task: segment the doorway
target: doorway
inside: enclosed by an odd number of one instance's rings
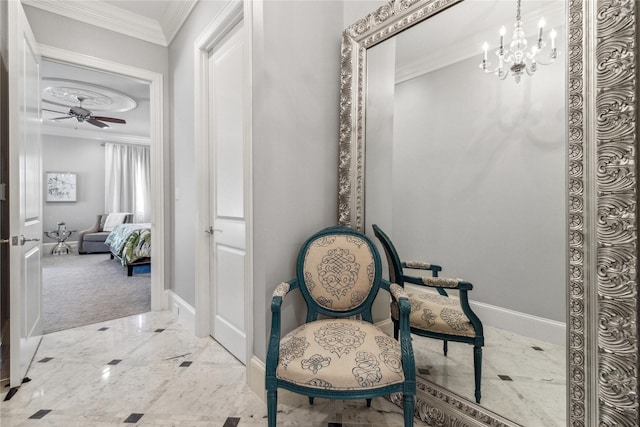
[[[89,152],[102,153],[102,176],[98,173],[97,181],[104,180],[104,140],[119,144],[146,145],[150,148],[151,178],[151,216],[149,221],[152,231],[151,250],[158,262],[150,270],[150,297],[149,306],[151,310],[162,310],[164,286],[164,238],[165,234],[164,179],[164,149],[162,115],[162,78],[160,74],[94,58],[89,58],[68,51],[41,45],[44,62],[49,65],[53,64],[56,72],[49,75],[42,73],[45,77],[61,79],[61,73],[72,71],[66,78],[112,89],[116,93],[132,94],[140,105],[126,119],[126,125],[108,123],[110,126],[108,139],[91,132],[92,126],[82,128],[76,124],[69,129],[60,129],[52,128],[44,133],[51,138],[70,142],[73,137],[84,144],[83,148]],[[82,217],[85,226],[88,218],[91,223],[105,209],[104,193],[99,191],[101,195],[83,203],[76,203],[75,219]],[[53,212],[48,218],[47,230],[66,217],[61,214],[61,206],[53,205]],[[119,260],[109,260],[109,253],[98,255],[106,258],[103,262],[117,265]],[[126,270],[122,272],[122,280],[128,280]],[[67,224],[72,229],[81,229],[80,225],[75,227]],[[119,113],[112,113],[112,117],[119,117]],[[146,91],[146,95],[141,95],[140,90]],[[75,119],[65,120],[74,124]],[[83,255],[80,257],[92,257],[95,255]],[[105,117],[109,114],[95,113]],[[91,91],[92,87],[88,86],[84,88]],[[68,255],[54,255],[60,258]],[[45,239],[51,245],[51,239]],[[134,269],[134,281],[137,274]]]
[[[131,212],[126,221],[136,224],[126,227],[139,234],[138,228],[151,223],[150,183],[150,95],[149,82],[110,72],[44,59],[41,68],[41,84],[43,119],[43,169],[45,173],[45,196],[43,210],[44,237],[43,246],[43,333],[49,333],[150,311],[150,284],[152,276],[149,266],[134,267],[132,277],[119,260],[110,258],[110,247],[103,242],[109,231],[102,231],[105,214],[111,212]],[[51,193],[51,179],[66,176],[73,178],[74,192],[68,200]],[[80,235],[84,242],[80,256]],[[90,114],[88,118],[77,114]]]

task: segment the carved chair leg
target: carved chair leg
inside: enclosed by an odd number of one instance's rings
[[[474,364],[475,386],[475,395],[476,403],[480,404],[481,396],[481,383],[482,361],[482,346],[474,346]]]
[[[268,427],[276,427],[277,403],[277,390],[268,390],[267,393],[267,398],[268,420]]]
[[[447,356],[448,352],[448,341],[446,340],[444,340],[443,345],[443,352],[445,357]]]
[[[309,404],[312,405],[314,404],[314,397],[312,396],[308,396]]]
[[[415,404],[414,395],[403,394],[403,403],[404,423],[404,427],[413,427],[414,423],[414,406]]]
[[[371,398],[367,398],[369,399],[366,399],[366,403],[368,408],[371,407],[371,403],[372,399]]]

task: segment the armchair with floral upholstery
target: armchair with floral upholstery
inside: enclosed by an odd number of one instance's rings
[[[481,395],[482,349],[484,345],[483,326],[480,320],[470,307],[468,299],[468,291],[473,290],[473,284],[462,280],[438,277],[438,272],[442,270],[440,266],[423,262],[411,261],[402,262],[391,240],[375,223],[373,228],[375,236],[379,239],[383,247],[387,258],[389,270],[389,280],[404,288],[405,282],[433,289],[438,292],[425,292],[407,293],[411,305],[410,326],[411,333],[422,336],[443,340],[443,350],[446,357],[448,350],[448,341],[463,342],[474,346],[474,360],[475,402],[480,403]],[[399,325],[398,304],[391,302],[391,315],[394,326],[394,334],[397,338]],[[415,277],[404,274],[403,268],[431,271],[431,277]],[[450,297],[446,291],[457,290],[460,297]]]
[[[315,234],[304,243],[298,257],[295,279],[280,284],[274,291],[271,305],[272,321],[266,364],[266,384],[269,427],[276,427],[277,389],[282,388],[307,396],[311,405],[315,397],[333,399],[366,399],[368,407],[373,397],[397,393],[403,393],[404,427],[413,427],[415,387],[415,366],[409,328],[409,302],[402,288],[381,278],[381,261],[376,248],[366,236],[348,227],[330,227]],[[380,288],[389,292],[399,307],[399,328],[400,342],[386,334],[373,324],[371,306]],[[301,292],[307,307],[306,322],[281,338],[280,310],[283,298],[296,288]]]

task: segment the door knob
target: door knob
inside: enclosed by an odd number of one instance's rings
[[[33,241],[40,241],[40,239],[38,238],[25,238],[24,234],[23,236],[22,234],[20,237],[20,245],[24,245],[26,242]]]
[[[12,241],[9,239],[0,239],[0,243],[9,243]]]

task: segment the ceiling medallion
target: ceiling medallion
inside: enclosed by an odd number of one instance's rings
[[[82,105],[95,111],[122,112],[130,111],[137,107],[137,102],[127,95],[118,91],[104,87],[83,82],[65,79],[47,78],[42,79],[43,89],[42,100],[48,103],[64,107],[72,107],[79,104],[79,98],[83,98]]]

